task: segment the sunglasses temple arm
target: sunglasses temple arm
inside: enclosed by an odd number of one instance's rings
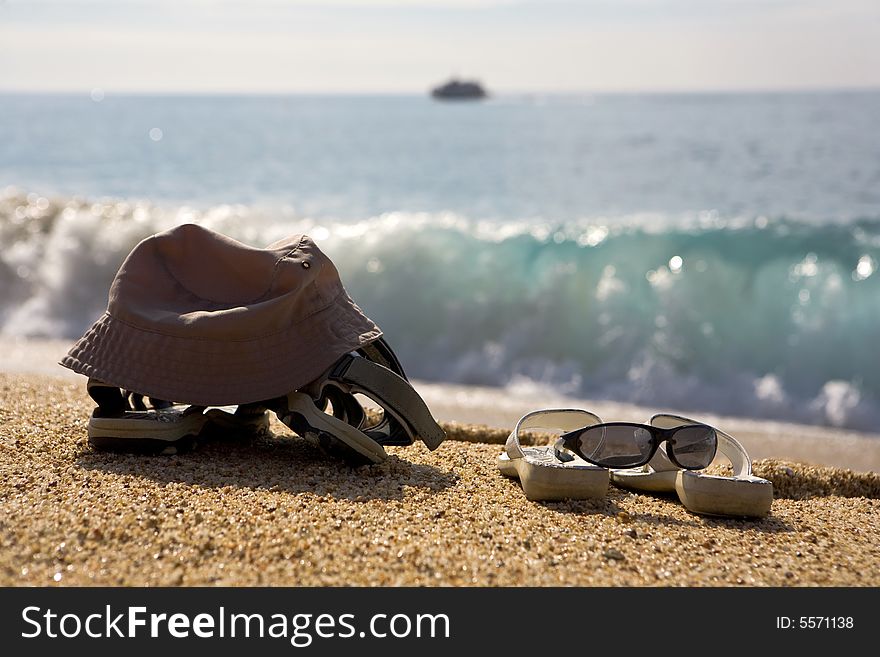
[[[585,460],[592,463],[589,458],[585,457],[582,453],[568,446],[569,441],[576,437],[583,429],[579,429],[560,436],[553,446],[554,454],[559,461],[566,462],[570,462],[578,458]],[[592,452],[591,456],[598,452],[604,444],[605,441],[604,436],[598,447]]]
[[[553,447],[556,458],[563,462],[569,462],[579,458],[592,462],[581,453],[569,447],[567,443],[578,435],[584,429],[577,429],[577,430],[564,434],[557,440]],[[602,449],[605,442],[604,435],[598,446],[593,451],[591,456]]]
[[[574,461],[577,455],[566,445],[566,437],[570,434],[566,434],[562,436],[554,443],[553,448],[554,454],[557,459],[562,462],[569,462]]]

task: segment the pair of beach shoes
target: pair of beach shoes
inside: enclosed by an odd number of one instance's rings
[[[535,501],[604,498],[610,483],[632,491],[675,495],[688,510],[701,515],[758,518],[768,515],[773,498],[773,487],[770,481],[753,475],[751,461],[744,447],[732,436],[718,429],[679,415],[661,414],[653,416],[644,431],[672,432],[683,427],[701,427],[714,434],[712,455],[707,459],[711,463],[719,453],[730,464],[731,474],[709,474],[702,469],[685,469],[676,464],[664,444],[657,445],[649,461],[638,467],[603,467],[590,462],[565,447],[562,437],[551,446],[522,446],[531,431],[545,435],[582,431],[588,428],[605,426],[596,414],[580,409],[544,409],[527,414],[519,421],[507,440],[504,451],[497,457],[497,467],[503,475],[519,479],[526,497]]]
[[[234,406],[213,407],[175,403],[154,399],[92,379],[87,384],[88,393],[97,404],[88,423],[89,444],[97,450],[129,453],[173,455],[191,451],[200,443],[232,436],[253,438],[269,434],[270,413],[275,413],[284,424],[328,454],[355,466],[380,463],[387,458],[386,445],[409,445],[420,439],[431,449],[436,449],[445,437],[444,431],[436,422],[422,399],[411,386],[396,356],[383,338],[371,344],[344,356],[320,377],[306,387],[277,398]],[[371,398],[377,404],[373,414],[367,413],[355,394]]]

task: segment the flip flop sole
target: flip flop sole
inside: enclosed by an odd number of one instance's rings
[[[146,438],[90,437],[89,444],[94,450],[121,453],[147,455],[170,455],[181,454],[193,451],[198,445],[198,434],[193,435],[184,435],[172,440],[165,440]]]
[[[756,477],[731,477],[712,475],[682,470],[651,472],[629,472],[625,471],[612,471],[612,481],[616,486],[637,492],[656,493],[676,493],[681,503],[691,512],[703,515],[739,517],[762,517],[768,515],[773,498],[773,487],[770,481]]]
[[[519,479],[526,498],[532,501],[555,501],[567,499],[590,499],[603,498],[607,492],[609,480],[609,473],[607,469],[589,465],[570,465],[543,463],[530,460],[528,456],[511,460],[507,454],[501,454],[496,461],[497,467],[502,474]]]
[[[702,515],[744,517],[764,517],[769,513],[773,498],[773,487],[770,481],[756,477],[728,477],[700,474],[688,471],[678,471],[675,482],[675,489],[681,502],[688,510]]]
[[[677,471],[646,472],[619,470],[611,470],[611,480],[616,486],[630,490],[642,492],[663,493],[671,493],[675,491],[675,486]]]

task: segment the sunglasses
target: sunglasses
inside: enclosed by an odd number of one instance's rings
[[[718,440],[716,430],[712,427],[677,415],[659,414],[652,417],[649,424],[621,422],[599,423],[582,427],[561,435],[556,444],[557,456],[564,448],[591,463],[608,468],[631,468],[645,465],[653,458],[661,444],[665,442],[665,454],[678,467],[687,470],[697,470],[707,468],[715,457]]]

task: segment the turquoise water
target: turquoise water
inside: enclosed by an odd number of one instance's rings
[[[412,376],[430,380],[497,385],[540,383],[573,394],[653,405],[871,428],[880,420],[880,369],[873,348],[880,334],[880,164],[880,93],[504,97],[482,104],[444,104],[417,97],[140,97],[0,96],[0,187],[15,185],[0,197],[0,325],[6,334],[75,338],[103,309],[109,283],[121,260],[140,238],[177,223],[195,220],[257,246],[293,232],[309,232],[338,265],[351,295],[385,331]]]

